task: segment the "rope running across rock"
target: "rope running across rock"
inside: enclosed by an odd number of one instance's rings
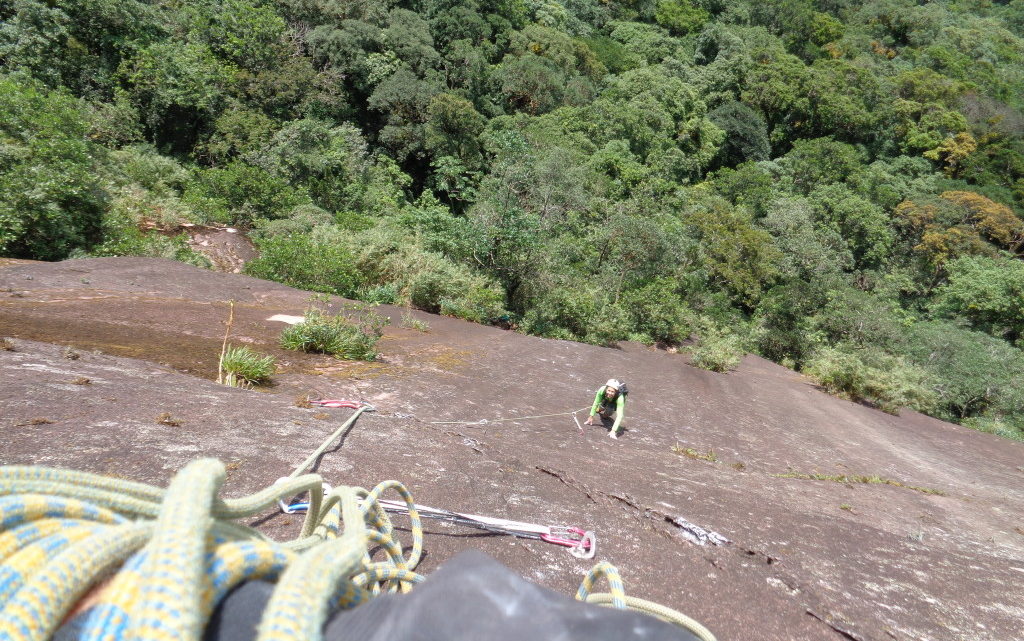
[[[0,467],[0,641],[44,641],[50,638],[74,606],[106,576],[114,575],[72,619],[81,626],[80,640],[198,641],[215,607],[232,588],[244,581],[258,579],[277,582],[259,625],[258,641],[320,641],[325,620],[334,610],[355,607],[382,592],[408,591],[424,577],[414,571],[422,555],[423,535],[420,519],[409,491],[398,481],[386,481],[369,490],[343,485],[324,494],[322,477],[301,472],[360,416],[361,408],[298,468],[278,483],[243,498],[225,499],[218,496],[227,475],[223,463],[210,458],[192,461],[163,489],[140,483],[69,470],[21,466]],[[690,630],[704,641],[715,641],[712,635],[678,612],[625,595],[616,569],[601,562],[585,578],[577,599],[645,612]],[[238,522],[275,506],[280,499],[309,492],[309,508],[298,538],[281,544]],[[393,490],[406,505],[413,542],[407,558],[379,498]],[[602,576],[610,582],[610,595],[590,594],[594,582]],[[376,562],[370,555],[371,548],[382,549],[386,558]]]

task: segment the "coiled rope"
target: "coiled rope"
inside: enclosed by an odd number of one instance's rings
[[[382,592],[408,591],[424,577],[414,571],[421,557],[424,534],[410,492],[398,481],[384,481],[369,491],[358,487],[337,487],[324,494],[321,476],[300,472],[316,458],[316,452],[289,477],[254,494],[233,500],[218,497],[226,476],[224,465],[215,459],[196,459],[175,475],[167,489],[71,470],[23,466],[0,467],[0,641],[43,641],[50,638],[77,602],[105,577],[114,576],[74,618],[83,640],[198,641],[216,605],[235,585],[252,578],[277,582],[258,627],[258,641],[320,641],[325,620],[335,610],[355,607]],[[682,614],[642,600],[625,597],[617,570],[602,562],[585,579],[576,598],[646,612],[690,630],[704,641],[715,638]],[[298,538],[281,544],[238,522],[274,506],[280,499],[309,492],[309,508]],[[379,498],[392,490],[406,503],[414,543],[407,558]],[[611,595],[590,594],[594,582],[603,576],[610,582]],[[319,449],[320,453],[361,414],[361,409]],[[386,559],[374,561],[369,548],[380,547]]]

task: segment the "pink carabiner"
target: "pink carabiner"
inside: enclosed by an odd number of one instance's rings
[[[540,538],[546,542],[571,548],[582,547],[589,550],[590,546],[590,542],[586,539],[580,540],[572,539],[546,534],[541,534]],[[577,531],[581,536],[586,533],[581,530]],[[571,528],[574,534],[578,528]]]
[[[342,408],[359,409],[363,403],[357,401],[337,400],[319,400],[315,401],[310,401],[311,404],[329,408]]]

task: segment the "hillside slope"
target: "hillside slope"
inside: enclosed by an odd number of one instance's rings
[[[370,486],[389,477],[402,480],[423,504],[526,521],[582,525],[599,533],[599,556],[620,567],[628,593],[664,603],[702,620],[721,640],[930,639],[1006,641],[1019,638],[1024,606],[1024,445],[908,412],[899,417],[827,396],[798,374],[750,356],[737,371],[721,375],[692,368],[682,356],[633,345],[612,349],[532,337],[414,311],[431,325],[427,334],[397,327],[402,309],[382,307],[394,322],[381,342],[380,363],[351,363],[279,350],[275,343],[283,325],[267,319],[275,314],[301,315],[309,294],[276,284],[155,259],[91,259],[55,263],[8,261],[0,267],[0,335],[14,338],[14,351],[0,351],[0,462],[64,466],[162,484],[189,459],[211,455],[233,464],[228,494],[249,493],[285,475],[346,418],[351,411],[298,408],[296,398],[305,394],[369,400],[380,411],[365,415],[317,467],[331,483]],[[570,594],[590,564],[546,544],[433,525],[429,525],[423,570],[428,572],[460,549],[476,546],[538,583]],[[282,365],[272,388],[260,392],[231,389],[213,382],[228,301],[235,300],[234,340],[277,355]],[[579,434],[570,416],[493,423],[496,418],[562,413],[588,405],[597,386],[612,375],[628,381],[631,390],[624,437],[612,442],[598,426]],[[675,518],[719,532],[733,542],[723,547],[697,546],[684,539]],[[878,476],[894,484],[864,484],[780,477],[786,473]],[[262,530],[279,537],[294,535],[299,520],[278,513],[257,519]],[[716,463],[678,454],[684,448],[716,455]],[[164,411],[181,423],[177,428],[156,422]],[[480,421],[489,423],[436,425],[430,421]]]

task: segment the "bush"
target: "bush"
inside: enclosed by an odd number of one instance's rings
[[[311,233],[264,237],[256,242],[261,255],[246,265],[245,272],[254,277],[272,280],[305,290],[350,296],[355,292],[362,278],[356,268],[351,252],[341,243],[341,239],[318,228]]]
[[[282,347],[288,349],[329,354],[347,360],[375,360],[377,356],[376,345],[383,333],[383,327],[388,323],[386,318],[372,311],[366,311],[358,318],[350,319],[340,315],[330,316],[317,309],[309,309],[306,314],[305,320],[284,330],[280,339]]]
[[[919,322],[910,329],[905,352],[910,360],[930,373],[939,397],[938,417],[959,422],[971,416],[1006,416],[1024,420],[1024,387],[1021,383],[1020,373],[1024,370],[1024,353],[1002,340],[943,321]]]
[[[186,187],[191,179],[190,172],[172,158],[162,155],[150,145],[136,145],[112,152],[110,156],[110,166],[106,168],[112,174],[111,178],[117,185],[140,187],[157,196],[169,197],[179,195]]]
[[[480,278],[480,282],[474,283],[459,295],[453,298],[442,298],[440,308],[442,314],[459,318],[473,322],[487,324],[506,314],[504,307],[504,295],[499,288]]]
[[[275,369],[275,360],[273,356],[259,354],[246,346],[237,347],[229,346],[226,350],[221,361],[221,367],[225,375],[224,383],[234,387],[243,387],[261,383],[268,382]]]
[[[390,283],[382,285],[366,286],[359,289],[356,294],[356,298],[367,303],[374,304],[395,304],[399,302],[400,294],[398,287],[395,283]]]
[[[314,205],[308,204],[294,207],[285,218],[271,220],[267,219],[258,219],[254,221],[250,235],[252,239],[259,240],[274,236],[287,236],[297,234],[308,234],[319,226],[330,225],[333,221],[333,216],[328,212]]]
[[[950,317],[959,317],[968,321],[973,328],[1013,341],[1024,337],[1024,261],[1007,258],[991,258],[979,256],[966,256],[950,261],[946,266],[949,273],[949,282],[939,289],[933,307],[936,313]]]
[[[188,238],[184,233],[173,236],[167,236],[158,232],[144,232],[139,229],[138,220],[132,212],[115,202],[115,206],[104,214],[101,227],[103,241],[87,252],[77,250],[71,253],[72,258],[90,256],[95,257],[138,256],[164,258],[175,260],[203,268],[209,269],[213,266],[206,257],[191,249],[187,242]]]
[[[97,239],[106,194],[95,177],[95,158],[102,156],[102,150],[86,140],[88,125],[78,102],[70,96],[46,88],[22,76],[0,76],[0,220],[0,255],[43,260],[62,260],[74,249],[88,246]]]
[[[368,294],[387,295],[392,287],[396,293],[396,299],[381,302],[409,304],[426,311],[454,316],[475,322],[486,323],[504,314],[504,292],[494,280],[475,272],[465,265],[456,263],[440,254],[425,250],[404,230],[386,225],[380,225],[350,238],[355,266],[366,283],[362,291]]]
[[[580,338],[586,342],[603,346],[612,346],[620,340],[626,339],[630,335],[629,328],[630,322],[625,308],[615,304],[606,304],[598,310],[594,316],[583,320],[586,324],[586,334]]]
[[[879,352],[852,352],[828,346],[816,352],[806,365],[804,373],[814,378],[829,392],[856,401],[866,401],[889,413],[896,414],[901,406],[924,412],[933,411],[937,400],[935,393],[931,390],[927,373],[922,369],[907,362],[904,358]]]
[[[997,435],[1002,437],[1024,442],[1024,424],[1014,424],[998,418],[980,417],[971,417],[962,421],[961,425],[980,431]]]
[[[745,352],[742,338],[736,334],[705,330],[701,334],[699,343],[690,350],[691,361],[695,366],[708,370],[718,372],[725,372],[735,369],[739,364]]]
[[[651,340],[671,344],[677,344],[687,339],[693,330],[694,316],[677,292],[678,284],[669,278],[658,278],[641,288],[625,292],[622,297],[622,307],[628,310],[634,333],[648,335]]]
[[[232,224],[247,224],[258,218],[274,219],[284,217],[296,207],[309,203],[309,196],[302,191],[291,186],[285,180],[257,167],[236,161],[223,168],[211,168],[196,172],[195,180],[187,187],[184,198],[203,219],[203,222],[214,222]]]
[[[581,340],[588,332],[588,321],[598,315],[598,293],[589,287],[587,283],[566,278],[559,282],[546,283],[546,286],[531,285],[536,289],[525,312],[520,328],[527,333],[552,338],[570,340]]]

